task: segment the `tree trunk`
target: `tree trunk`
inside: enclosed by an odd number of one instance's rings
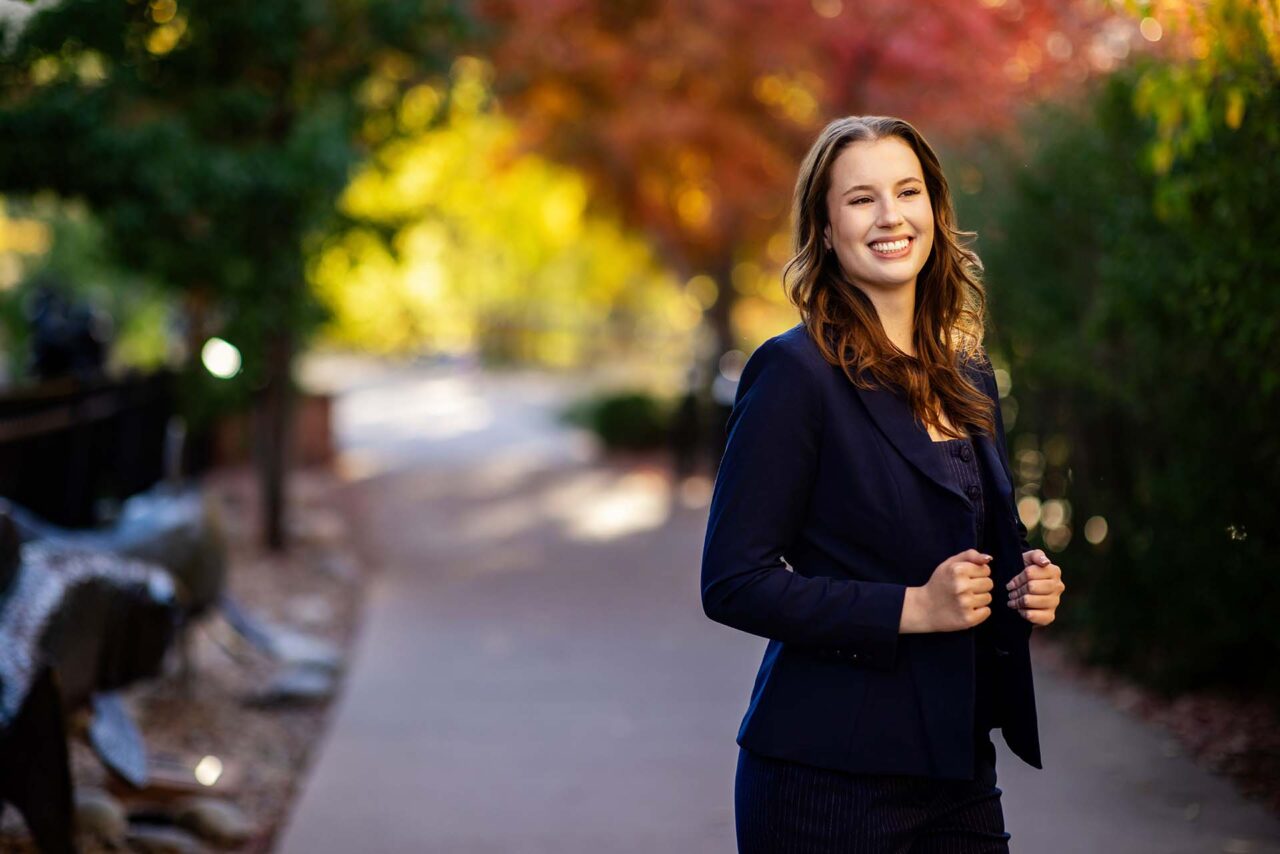
[[[713,334],[715,350],[711,357],[713,372],[718,370],[719,360],[722,355],[736,346],[736,340],[732,326],[732,314],[736,296],[732,279],[732,265],[727,260],[713,273],[718,292],[716,300],[705,312],[704,316]]]
[[[269,550],[279,552],[288,548],[287,523],[287,479],[289,455],[291,417],[294,401],[291,371],[293,352],[293,337],[291,332],[282,330],[266,347],[266,384],[259,398],[255,413],[255,439],[258,475],[262,500],[261,519],[263,542]]]
[[[710,351],[704,354],[706,369],[703,373],[703,387],[700,391],[709,415],[706,426],[704,444],[713,472],[718,468],[725,446],[726,437],[725,428],[732,407],[728,399],[718,399],[714,387],[721,370],[721,360],[724,354],[737,346],[732,324],[732,316],[736,295],[733,285],[731,271],[731,261],[727,259],[717,266],[714,275],[718,291],[716,301],[704,311],[704,319],[710,331]],[[719,397],[725,398],[723,391]]]

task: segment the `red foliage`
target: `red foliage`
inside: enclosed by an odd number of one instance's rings
[[[1096,26],[1089,16],[1060,0],[894,0],[774,0],[480,0],[480,15],[493,26],[491,42],[482,47],[495,62],[498,97],[520,122],[528,146],[581,169],[592,178],[596,195],[652,236],[677,270],[723,274],[739,249],[757,246],[783,222],[800,157],[826,121],[844,114],[892,114],[908,119],[933,140],[1008,128],[1017,103],[1084,76],[1082,36]]]

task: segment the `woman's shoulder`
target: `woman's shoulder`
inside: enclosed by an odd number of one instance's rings
[[[807,374],[814,377],[828,376],[840,370],[827,361],[805,324],[799,323],[787,330],[765,340],[752,355],[747,364],[755,361],[757,370],[767,365],[778,364],[781,370]],[[994,367],[983,344],[979,343],[970,349],[957,353],[956,359],[959,369],[984,382],[994,379]]]
[[[824,379],[830,368],[802,323],[767,339],[750,355],[739,381],[738,400],[742,399],[749,390],[755,389],[759,396],[769,398],[785,405],[815,405],[820,408],[823,395]]]
[[[983,344],[979,343],[969,351],[959,354],[959,363],[961,370],[965,372],[978,388],[990,393],[996,386],[994,367]]]
[[[799,323],[789,329],[764,341],[748,361],[758,362],[757,367],[762,368],[766,365],[779,365],[778,370],[815,377],[823,374],[830,367],[804,324]]]

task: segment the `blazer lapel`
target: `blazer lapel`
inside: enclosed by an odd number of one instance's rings
[[[917,423],[904,397],[885,388],[866,389],[854,386],[879,429],[900,453],[920,471],[944,489],[970,503],[969,498],[952,483],[939,452],[925,428]],[[988,474],[1005,497],[1012,493],[1011,479],[996,448],[990,438],[978,431],[971,435],[974,447]],[[988,502],[992,507],[996,502]]]
[[[918,469],[941,487],[969,503],[969,498],[953,484],[947,474],[943,460],[924,427],[917,424],[907,402],[901,395],[884,388],[866,389],[854,386],[879,429],[901,454]]]
[[[974,443],[980,458],[985,464],[987,471],[1003,497],[1012,497],[1013,483],[1012,473],[1008,468],[996,442],[1005,442],[1006,438],[1002,434],[991,438],[980,432],[974,435]],[[970,379],[976,388],[985,392],[997,408],[1001,405],[998,396],[994,396],[988,389],[987,378],[978,364],[970,361],[965,363],[961,368],[967,371]]]
[[[975,433],[972,438],[979,457],[984,463],[991,480],[995,483],[1000,492],[1001,497],[1007,499],[1012,495],[1012,483],[1009,472],[1004,466],[1004,462],[1000,455],[991,438],[982,433]],[[995,502],[988,502],[988,506],[997,506]]]

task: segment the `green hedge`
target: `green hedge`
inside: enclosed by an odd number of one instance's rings
[[[590,430],[598,436],[607,448],[621,450],[649,450],[661,447],[669,440],[672,410],[669,404],[645,391],[625,390],[603,393],[577,401],[561,415],[567,421]]]
[[[979,249],[986,265],[994,318],[989,349],[1006,357],[1013,381],[1008,405],[1020,494],[1070,502],[1072,538],[1054,555],[1069,586],[1054,631],[1067,631],[1090,660],[1115,667],[1170,693],[1193,686],[1220,686],[1280,699],[1280,425],[1280,89],[1273,71],[1235,130],[1218,120],[1204,141],[1161,176],[1142,164],[1157,127],[1132,107],[1142,67],[1110,77],[1081,108],[1053,107],[1038,111],[1026,133],[1038,141],[1033,152],[984,167],[985,186],[968,221],[984,221]],[[1205,95],[1211,112],[1217,112],[1237,79],[1213,81]],[[1109,533],[1097,545],[1087,542],[1080,528],[1092,516],[1105,517]]]

